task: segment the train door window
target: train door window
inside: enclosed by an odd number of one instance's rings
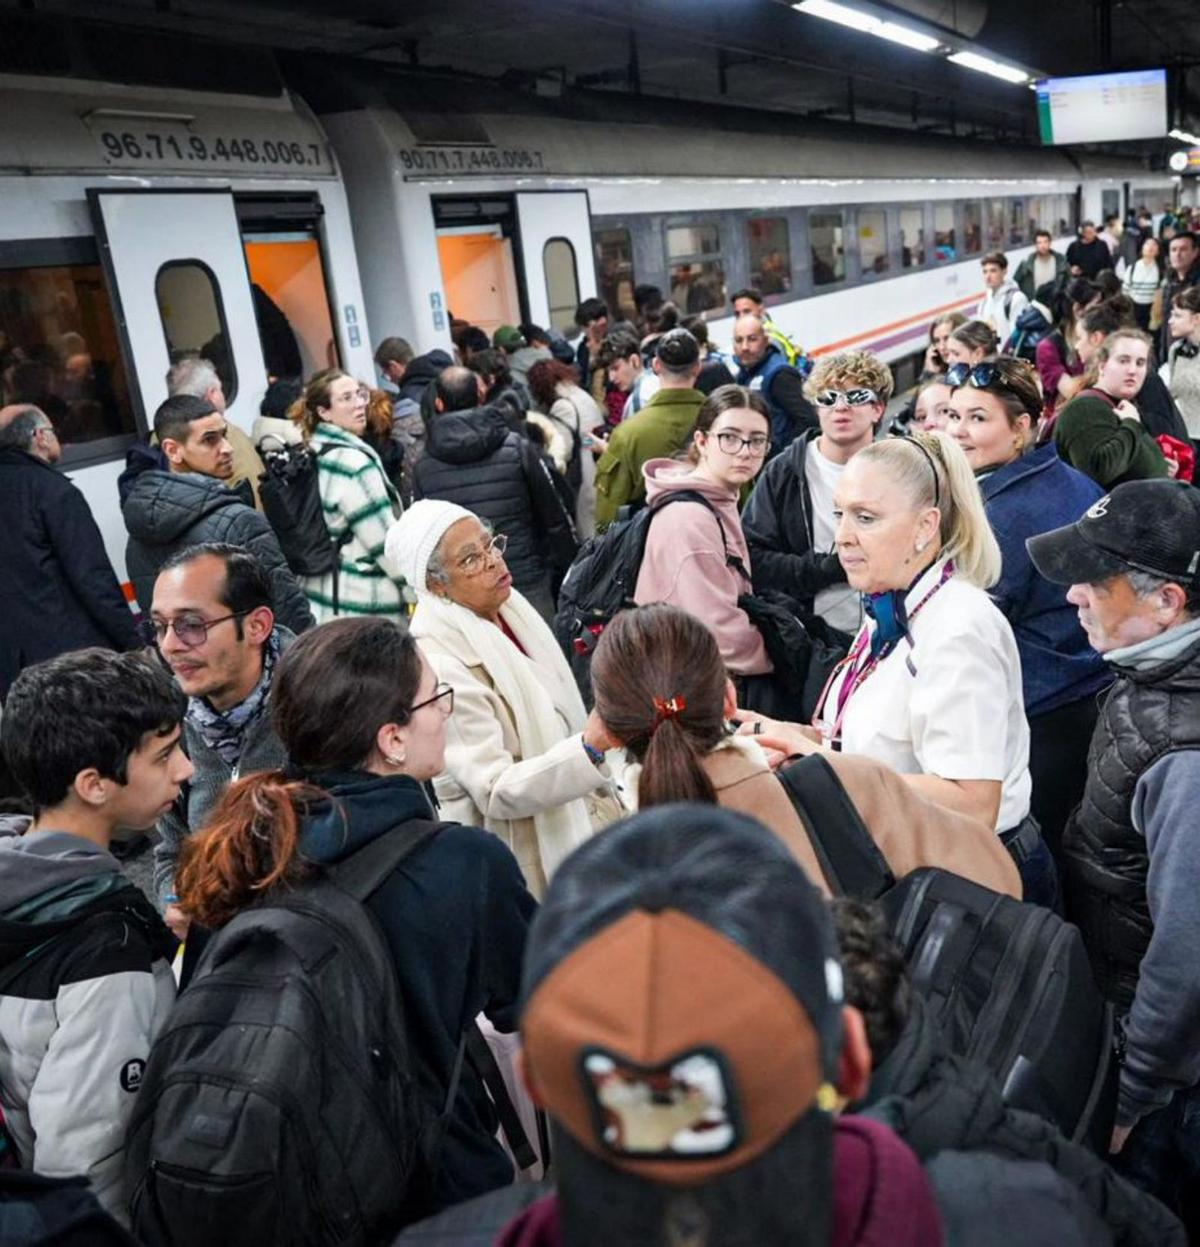
[[[887,222],[886,212],[881,209],[859,209],[857,215],[859,253],[861,275],[866,276],[882,274],[888,271],[890,264],[888,251]]]
[[[789,293],[792,287],[790,245],[787,219],[780,217],[752,217],[746,220],[747,245],[749,256],[750,284],[767,297]]]
[[[963,204],[963,253],[967,255],[976,254],[982,250],[983,228],[982,204],[977,201],[969,201]]]
[[[317,195],[306,193],[239,194],[235,200],[264,361],[270,377],[302,377],[341,364],[320,235],[323,208]],[[350,330],[351,345],[358,329]]]
[[[724,262],[721,256],[720,228],[716,222],[697,222],[690,224],[669,226],[666,231],[667,251],[669,267],[668,276],[671,299],[684,314],[696,314],[723,307],[727,301]]]
[[[1034,241],[1037,229],[1050,228],[1046,221],[1043,197],[1029,197],[1025,199],[1026,215],[1026,236],[1029,241]]]
[[[54,422],[66,465],[120,452],[137,431],[116,325],[93,242],[89,239],[47,243],[0,243],[0,405],[27,403],[38,407]]]
[[[958,258],[957,237],[954,203],[941,202],[934,205],[934,258],[937,263],[951,262]]]
[[[1008,204],[1008,246],[1021,245],[1029,239],[1025,219],[1025,201],[1021,199],[1009,199]]]
[[[814,286],[830,285],[845,280],[845,256],[843,236],[843,214],[839,211],[810,211],[808,219],[813,278]]]
[[[504,236],[499,226],[440,229],[437,239],[440,267],[448,306],[457,317],[479,327],[490,335],[503,324],[517,324],[521,319],[515,266],[511,239]]]
[[[598,293],[608,308],[612,319],[636,320],[637,310],[634,298],[635,279],[633,260],[633,248],[630,231],[626,228],[604,228],[593,231]]]
[[[924,209],[919,206],[900,208],[901,258],[902,267],[906,269],[923,267],[925,261],[925,242]],[[951,213],[951,231],[953,228],[953,219]]]
[[[1119,189],[1103,189],[1101,193],[1102,209],[1102,219],[1120,214],[1120,201],[1121,193]]]
[[[570,330],[574,324],[574,314],[579,302],[579,287],[575,251],[570,242],[564,238],[554,238],[547,241],[543,249],[543,268],[545,276],[551,327],[561,331]]]
[[[197,260],[170,261],[159,268],[155,283],[156,300],[166,340],[169,356],[172,362],[191,355],[197,355],[211,361],[220,378],[227,402],[232,404],[237,392],[237,380],[220,295],[214,275],[207,265]]]

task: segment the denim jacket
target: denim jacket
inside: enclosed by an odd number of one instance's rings
[[[1055,446],[1047,444],[998,469],[980,482],[986,511],[1003,555],[1001,578],[991,591],[992,598],[1012,625],[1021,660],[1026,715],[1034,717],[1098,692],[1112,680],[1102,659],[1089,645],[1074,608],[1066,601],[1064,589],[1042,578],[1033,566],[1025,545],[1028,538],[1077,520],[1103,493],[1093,480],[1059,460]]]

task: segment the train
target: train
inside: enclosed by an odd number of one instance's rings
[[[230,420],[249,432],[278,359],[271,326],[290,325],[305,372],[336,365],[363,379],[374,379],[373,344],[402,335],[420,352],[450,347],[451,317],[492,329],[529,320],[572,334],[577,303],[598,294],[616,317],[631,315],[635,285],[655,284],[686,313],[703,315],[718,346],[731,337],[729,296],[741,286],[758,286],[776,323],[813,355],[854,347],[873,348],[906,380],[935,316],[972,307],[981,296],[980,255],[999,248],[1015,262],[1030,250],[1034,228],[1048,226],[1065,248],[1080,221],[1143,204],[1158,212],[1175,204],[1179,182],[1139,161],[991,144],[962,137],[877,129],[774,112],[593,91],[548,98],[503,84],[296,56],[241,89],[228,66],[213,90],[192,74],[181,87],[99,77],[0,74],[0,370],[7,396],[41,402],[61,430],[65,469],[89,501],[117,574],[123,580],[125,537],[116,484],[128,447],[147,434],[172,359],[191,351],[211,357],[223,380]]]

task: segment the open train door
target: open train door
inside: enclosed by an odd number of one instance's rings
[[[575,309],[581,300],[596,295],[596,285],[588,194],[585,190],[574,191],[518,192],[516,198],[524,280],[530,318],[534,323],[566,331],[573,327]]]
[[[266,385],[266,374],[239,223],[231,190],[193,190],[181,191],[89,189],[88,200],[129,366],[147,426],[166,395],[165,377],[170,363],[184,354],[197,353],[211,360],[221,377],[228,404],[228,417],[249,433]]]

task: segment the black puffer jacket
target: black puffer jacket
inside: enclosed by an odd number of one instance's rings
[[[812,503],[805,477],[806,458],[814,441],[821,435],[818,430],[806,430],[765,466],[743,512],[742,521],[750,552],[755,592],[776,591],[790,596],[804,614],[812,612],[815,595],[829,586],[845,582],[845,574],[835,554],[813,551]]]
[[[195,473],[173,473],[149,468],[128,481],[121,508],[129,538],[126,551],[127,570],[142,610],[149,611],[157,572],[173,553],[201,542],[221,542],[243,547],[259,559],[272,579],[272,605],[277,623],[297,633],[313,625],[309,604],[285,560],[269,521],[219,480]]]
[[[865,1100],[857,1109],[888,1124],[916,1154],[927,1170],[946,1224],[947,1244],[992,1242],[996,1229],[1030,1228],[1011,1239],[1024,1247],[1044,1243],[1102,1243],[1099,1226],[1106,1228],[1115,1247],[1186,1247],[1183,1228],[1163,1205],[1119,1176],[1087,1148],[1067,1140],[1052,1125],[1036,1115],[1007,1107],[989,1070],[950,1053],[922,1000],[914,995],[910,1017],[896,1046],[874,1073]],[[1022,1208],[1001,1210],[990,1226],[993,1237],[985,1237],[984,1228],[997,1187],[997,1161],[1020,1163],[1030,1181]],[[953,1227],[966,1224],[965,1236]]]
[[[85,498],[67,477],[29,453],[14,449],[0,450],[0,518],[5,544],[0,581],[0,700],[23,667],[74,649],[96,645],[119,650],[136,648],[139,643],[133,617],[126,603]]]
[[[414,496],[454,502],[490,522],[496,532],[505,534],[509,542],[506,559],[515,587],[527,596],[545,592],[560,581],[578,549],[573,524],[554,487],[552,463],[524,437],[510,429],[504,409],[487,406],[466,411],[436,414],[428,424],[425,451],[415,469]]]

